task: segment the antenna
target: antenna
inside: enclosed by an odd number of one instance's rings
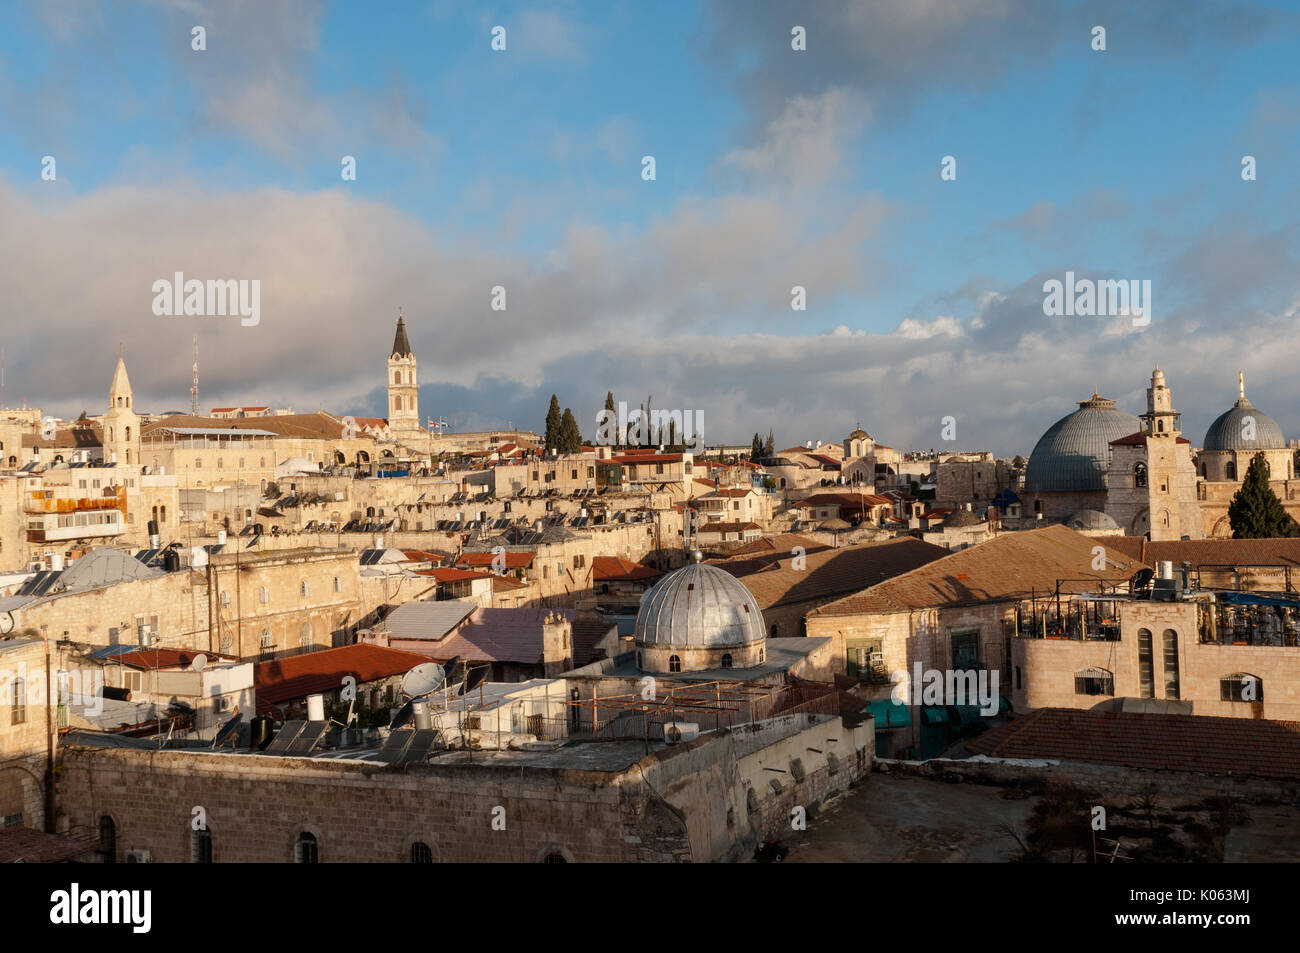
[[[198,401],[199,387],[198,340],[198,336],[194,334],[193,341],[193,352],[194,356],[193,369],[193,380],[191,390],[191,412],[192,416],[199,416],[199,405]]]

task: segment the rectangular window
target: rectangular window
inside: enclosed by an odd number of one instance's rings
[[[1263,701],[1263,693],[1262,680],[1250,675],[1233,675],[1220,680],[1221,696],[1221,701],[1242,703]]]
[[[952,666],[954,670],[965,670],[975,667],[979,661],[979,630],[970,632],[956,633],[952,634]]]

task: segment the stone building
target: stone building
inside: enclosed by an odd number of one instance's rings
[[[1172,406],[1171,392],[1158,366],[1153,372],[1147,393],[1148,407],[1141,430],[1110,441],[1111,455],[1107,471],[1105,512],[1131,535],[1148,535],[1151,541],[1202,537],[1202,517],[1197,500],[1196,469],[1192,459],[1190,441],[1181,436],[1181,416]]]
[[[1079,404],[1079,409],[1055,422],[1037,442],[1028,461],[1024,490],[1018,494],[1024,507],[1023,516],[1047,520],[1060,520],[1082,509],[1107,510],[1106,477],[1110,464],[1111,442],[1141,431],[1141,423],[1138,418],[1116,408],[1115,402],[1095,394]]]

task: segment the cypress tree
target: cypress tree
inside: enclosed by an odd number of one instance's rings
[[[570,409],[566,407],[563,413],[559,431],[558,446],[561,453],[577,453],[581,450],[582,440],[577,423]]]
[[[756,432],[753,437],[750,459],[753,460],[763,457],[763,442],[760,434]]]
[[[1266,538],[1295,537],[1300,531],[1295,521],[1286,511],[1281,501],[1269,486],[1269,476],[1266,462],[1263,453],[1257,453],[1251,461],[1241,487],[1230,504],[1228,514],[1234,538]]]
[[[550,401],[550,405],[546,417],[544,447],[547,451],[557,448],[559,444],[560,430],[562,416],[557,396],[553,394]]]

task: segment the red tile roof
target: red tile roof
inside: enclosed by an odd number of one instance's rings
[[[461,554],[457,561],[457,566],[478,566],[492,568],[494,554],[490,552],[472,552]],[[535,554],[530,552],[507,552],[500,554],[504,557],[506,570],[530,567]]]
[[[1176,567],[1184,561],[1190,562],[1193,568],[1209,567],[1225,567],[1300,566],[1300,538],[1224,539],[1161,541],[1151,542],[1142,537],[1125,537],[1106,537],[1106,547],[1118,549],[1126,555],[1150,565],[1162,560],[1173,561]]]
[[[645,565],[618,557],[599,556],[592,559],[593,580],[598,581],[639,581],[663,576],[664,572]]]
[[[1149,434],[1145,432],[1139,431],[1139,432],[1110,441],[1110,445],[1122,445],[1139,446],[1144,445]],[[1190,440],[1179,436],[1176,443],[1186,444],[1190,444]]]
[[[380,646],[361,643],[343,647],[323,650],[255,664],[254,681],[258,702],[277,704],[301,698],[311,694],[327,692],[341,688],[343,676],[352,676],[360,684],[402,674],[428,659],[422,655]]]
[[[1237,718],[1046,708],[1031,712],[966,743],[971,752],[992,757],[1049,759],[1212,774],[1250,775],[1273,778],[1300,779],[1300,722],[1291,722]]]
[[[745,560],[730,559],[710,562],[740,579],[751,592],[763,610],[776,606],[818,599],[827,599],[861,590],[866,583],[890,578],[949,556],[949,550],[911,537],[902,537],[891,540],[833,549],[818,547],[806,553],[803,568],[795,569],[789,551]]]
[[[51,834],[24,827],[0,828],[0,863],[5,864],[18,862],[33,863],[53,863],[71,861],[94,852],[98,846],[98,835],[89,831],[72,834]]]
[[[187,668],[196,656],[205,655],[209,660],[238,661],[237,657],[196,649],[148,648],[108,657],[103,660],[108,663],[119,663],[125,666],[142,670],[177,668]]]
[[[1104,570],[1092,570],[1094,539],[1060,525],[1004,534],[829,604],[815,611],[828,615],[904,612],[919,609],[980,604],[1028,597],[1033,590],[1042,593],[1053,590],[1060,579],[1062,592],[1093,591],[1097,584],[1080,580],[1098,580],[1113,584],[1126,581],[1142,564],[1135,560],[1131,565],[1117,566],[1108,561]]]
[[[426,570],[416,570],[417,574],[434,578],[439,582],[445,582],[489,578],[495,578],[492,573],[488,573],[449,567],[442,567]]]
[[[794,506],[801,507],[836,505],[853,508],[862,506],[869,507],[880,505],[892,505],[894,501],[888,497],[881,495],[865,493],[841,492],[828,492],[815,494],[797,502]]]

